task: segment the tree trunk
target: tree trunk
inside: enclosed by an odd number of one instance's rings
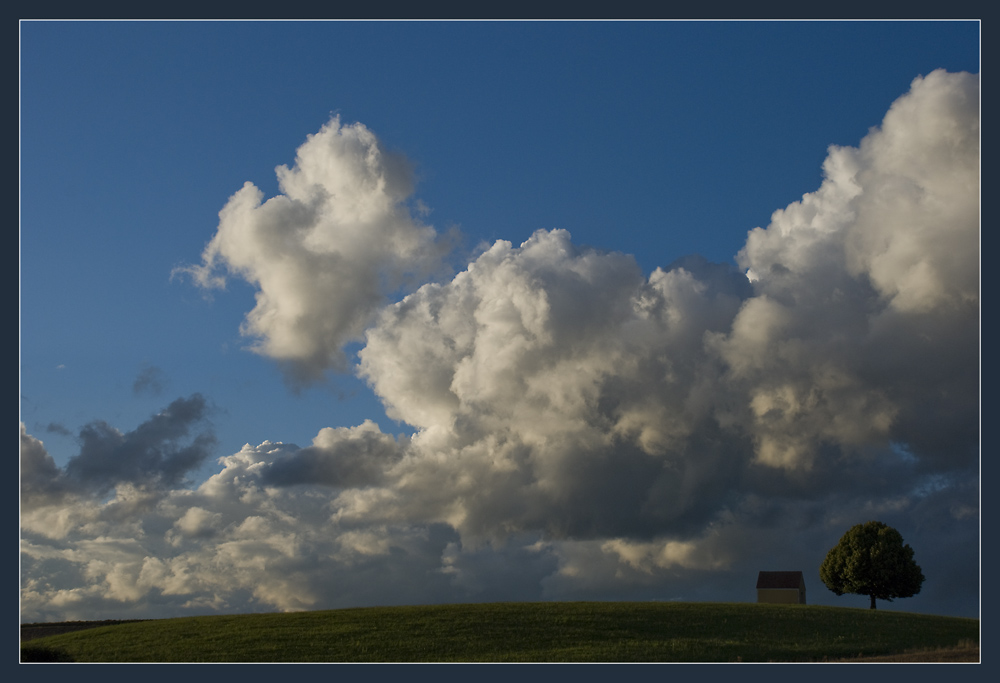
[[[876,608],[876,599],[874,595],[870,595],[870,609],[875,610]]]

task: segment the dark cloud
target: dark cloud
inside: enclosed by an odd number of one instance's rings
[[[263,468],[261,480],[264,485],[287,486],[304,484],[326,486],[338,488],[370,486],[382,483],[384,471],[401,457],[405,446],[392,437],[381,433],[376,425],[370,421],[356,428],[324,429],[314,441],[313,446],[294,451],[269,463]]]
[[[59,503],[68,489],[55,462],[45,449],[43,442],[29,435],[22,423],[20,427],[20,492],[22,509],[29,510],[37,507]]]
[[[198,467],[212,452],[216,444],[215,436],[207,429],[193,436],[189,443],[183,443],[197,425],[205,423],[208,412],[207,403],[201,395],[195,394],[188,398],[179,398],[131,432],[123,433],[103,421],[96,421],[83,427],[79,434],[80,452],[66,463],[65,474],[68,479],[82,486],[105,490],[124,482],[142,485],[173,486],[181,483],[188,472]]]
[[[63,425],[58,423],[50,423],[45,426],[44,430],[49,433],[53,434],[57,434],[63,436],[72,436],[72,431],[67,428]]]

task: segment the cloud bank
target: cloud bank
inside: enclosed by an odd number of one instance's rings
[[[188,436],[205,417],[203,398],[180,399],[128,435],[100,423],[80,431],[80,454],[61,469],[22,427],[22,620],[273,610],[477,600],[590,599],[751,599],[757,570],[800,567],[810,575],[849,525],[876,517],[900,529],[929,579],[912,608],[975,616],[979,603],[950,585],[979,585],[979,76],[938,71],[917,79],[857,147],[830,147],[820,188],[774,214],[768,227],[752,229],[734,267],[690,256],[645,276],[631,256],[574,245],[566,230],[540,231],[520,246],[498,240],[451,279],[429,282],[388,304],[400,287],[436,271],[448,246],[405,208],[412,187],[403,162],[385,153],[369,130],[332,121],[300,148],[294,169],[278,168],[282,194],[263,203],[260,191],[248,183],[223,208],[217,233],[192,273],[205,288],[238,276],[258,288],[257,304],[244,325],[260,353],[282,363],[296,378],[315,379],[348,363],[343,345],[362,339],[356,370],[382,400],[389,416],[413,426],[413,436],[385,434],[376,423],[321,429],[309,447],[267,442],[218,459],[221,471],[194,488],[179,485],[211,445],[210,433]],[[824,591],[816,578],[810,596]]]

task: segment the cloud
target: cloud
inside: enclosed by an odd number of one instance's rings
[[[133,393],[136,395],[143,395],[158,396],[162,394],[166,383],[166,376],[160,368],[153,366],[145,366],[137,376],[133,384]]]
[[[711,431],[711,402],[703,394],[713,372],[701,349],[705,329],[722,329],[738,308],[745,278],[733,271],[713,290],[685,268],[655,272],[646,280],[630,256],[574,248],[566,231],[539,232],[518,248],[500,241],[446,285],[428,285],[383,312],[359,354],[361,372],[385,403],[390,416],[418,427],[408,459],[393,471],[406,495],[389,497],[379,505],[383,515],[420,516],[451,524],[471,539],[500,538],[513,531],[543,530],[554,537],[645,534],[674,525],[700,524],[716,505],[701,487],[715,487],[715,477],[705,476],[714,458],[740,458],[712,448],[700,460],[687,457],[695,441],[702,447],[700,425]],[[354,515],[355,500],[345,498],[342,515]]]
[[[936,71],[913,82],[911,92],[894,103],[879,129],[874,129],[857,148],[832,147],[824,166],[825,179],[820,189],[773,215],[769,228],[752,230],[737,261],[754,276],[755,296],[746,302],[729,333],[713,339],[719,355],[727,362],[733,383],[751,395],[751,420],[761,461],[797,467],[810,464],[821,441],[857,448],[887,440],[904,443],[923,458],[965,467],[977,460],[979,270],[979,76]]]
[[[349,342],[360,339],[371,318],[389,294],[413,280],[438,271],[450,246],[432,227],[420,224],[405,203],[412,192],[412,173],[406,159],[385,149],[363,124],[342,125],[336,116],[298,149],[294,167],[278,166],[276,170],[281,194],[263,202],[263,192],[248,181],[223,207],[217,232],[204,251],[201,264],[183,269],[204,289],[224,288],[228,277],[238,277],[257,289],[255,308],[247,314],[241,332],[254,340],[252,349],[281,363],[293,383],[317,381],[329,368],[346,369],[347,359],[341,348]]]
[[[296,451],[283,458],[268,463],[263,470],[262,480],[265,485],[288,486],[300,484],[323,485],[338,488],[362,487],[379,483],[383,477],[384,469],[401,457],[405,445],[390,436],[383,434],[372,421],[366,420],[362,425],[352,428],[323,428],[314,440],[313,446]]]
[[[28,434],[25,425],[20,423],[20,493],[22,510],[29,510],[37,506],[60,502],[67,487],[60,479],[60,472],[54,460],[47,452],[42,441]]]
[[[206,419],[208,407],[204,398],[197,394],[187,399],[177,399],[161,412],[153,416],[134,430],[124,434],[105,422],[97,421],[89,424],[80,431],[79,438],[81,445],[80,453],[69,460],[65,468],[66,478],[86,486],[92,486],[101,491],[123,482],[142,485],[173,486],[181,483],[188,472],[198,467],[211,452],[217,442],[211,431],[204,431],[194,436],[188,445],[181,441],[188,436],[192,427]]]
[[[77,435],[81,450],[68,461],[64,469],[58,468],[41,441],[28,434],[21,424],[21,490],[22,510],[59,503],[67,495],[104,494],[113,489],[128,486],[143,488],[168,488],[185,483],[185,476],[204,462],[216,445],[215,437],[208,427],[191,437],[192,429],[206,423],[209,409],[203,396],[196,394],[186,399],[180,398],[130,432],[123,433],[104,421],[95,421],[84,426]]]
[[[181,400],[128,435],[97,422],[81,431],[81,452],[61,472],[39,442],[22,430],[22,612],[31,617],[89,618],[131,610],[142,616],[499,599],[627,599],[750,600],[757,570],[787,568],[813,572],[847,527],[874,517],[901,529],[929,579],[922,594],[901,607],[978,615],[978,595],[955,596],[946,579],[978,585],[979,191],[979,76],[935,72],[918,80],[856,148],[830,147],[821,187],[774,214],[768,226],[751,230],[734,267],[691,256],[645,275],[631,256],[574,245],[567,230],[539,231],[521,245],[498,240],[450,279],[425,283],[393,303],[384,303],[404,273],[428,272],[439,245],[400,208],[408,190],[367,129],[331,123],[301,148],[295,171],[278,171],[284,194],[262,205],[252,185],[230,200],[197,276],[210,286],[223,270],[259,284],[258,305],[246,323],[266,354],[297,365],[309,377],[343,360],[342,344],[363,338],[356,370],[383,402],[389,416],[413,426],[413,436],[387,435],[374,423],[320,430],[310,446],[265,442],[219,459],[220,471],[193,489],[178,485],[207,442],[180,443],[206,414],[203,399]],[[386,286],[348,286],[375,273],[392,275]],[[398,230],[408,248],[373,238]],[[809,586],[812,602],[824,592],[817,580]],[[361,270],[340,267],[349,252]]]
[[[54,434],[65,436],[71,436],[72,434],[71,430],[60,424],[51,422],[44,427],[44,431]]]

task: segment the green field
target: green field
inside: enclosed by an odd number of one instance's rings
[[[346,609],[295,613],[192,617],[123,623],[31,640],[22,645],[22,661],[49,659],[84,662],[717,662],[820,661],[978,644],[980,620],[876,610],[814,606],[731,603],[607,602],[502,603]]]

